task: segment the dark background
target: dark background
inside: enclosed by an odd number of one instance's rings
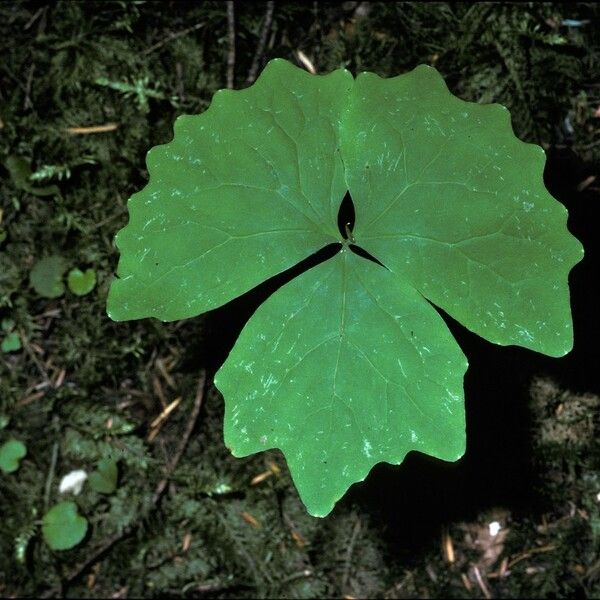
[[[149,597],[160,594],[197,597],[555,597],[600,595],[600,483],[598,341],[600,329],[595,290],[598,273],[598,159],[600,155],[600,8],[594,3],[235,3],[232,31],[224,2],[0,2],[0,319],[10,319],[23,347],[0,355],[0,444],[13,436],[27,444],[28,454],[14,474],[0,474],[0,595]],[[465,380],[468,446],[465,458],[451,465],[414,453],[399,467],[377,465],[364,483],[354,486],[327,519],[313,519],[305,513],[278,451],[237,461],[222,446],[222,398],[210,383],[247,319],[263,299],[295,272],[285,274],[221,308],[194,319],[166,324],[151,319],[115,324],[105,316],[106,295],[118,257],[111,238],[127,221],[126,199],[146,183],[145,153],[151,146],[171,140],[175,116],[202,112],[232,75],[235,89],[248,86],[269,58],[283,57],[301,66],[300,50],[321,74],[340,67],[392,77],[424,63],[436,66],[455,95],[474,102],[500,102],[510,109],[516,136],[547,149],[546,186],[570,210],[569,228],[582,242],[587,254],[570,275],[576,347],[565,359],[552,359],[523,349],[495,347],[446,319],[471,363]],[[85,487],[74,499],[90,524],[86,538],[72,550],[53,553],[41,539],[39,521],[48,508],[60,500],[58,481],[72,469],[92,470],[100,458],[119,455],[119,486],[113,494],[102,496]],[[39,258],[60,254],[69,267],[95,268],[99,285],[81,298],[67,290],[57,299],[42,298],[30,285],[30,273]],[[165,487],[162,482],[190,422],[192,434]],[[177,397],[182,400],[153,437],[152,421]],[[34,178],[21,177],[10,168],[9,156],[29,165]],[[108,131],[70,133],[69,128],[108,125]],[[205,371],[206,383],[199,406],[196,382]],[[501,523],[500,534],[489,536],[491,521]],[[236,58],[228,63],[234,37]]]

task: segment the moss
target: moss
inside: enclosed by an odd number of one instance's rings
[[[350,494],[327,520],[309,518],[299,501],[280,454],[273,452],[239,461],[230,456],[222,441],[222,400],[209,383],[197,427],[159,505],[151,500],[190,417],[199,369],[213,369],[239,331],[238,316],[226,311],[169,325],[152,320],[114,324],[105,315],[105,296],[118,259],[112,236],[126,221],[126,199],[146,182],[144,155],[151,146],[169,141],[176,116],[203,111],[226,79],[227,23],[223,2],[60,2],[47,4],[21,0],[0,5],[0,204],[0,317],[12,319],[24,345],[21,350],[0,356],[0,416],[10,417],[0,435],[25,441],[29,452],[16,473],[0,477],[0,595],[136,596],[281,597],[473,597],[482,593],[473,570],[474,564],[493,595],[511,597],[600,593],[598,558],[600,536],[597,396],[571,393],[546,379],[535,384],[523,435],[530,440],[535,481],[530,506],[483,504],[474,477],[461,492],[460,509],[402,514],[396,521],[386,518],[358,493]],[[594,26],[562,27],[561,18],[598,21],[598,5],[542,3],[505,4],[397,3],[346,3],[277,4],[263,59],[279,56],[294,60],[297,49],[306,53],[321,73],[340,66],[392,76],[423,62],[437,65],[457,95],[480,102],[499,101],[511,109],[515,132],[526,140],[552,145],[568,142],[567,115],[575,128],[573,148],[592,164],[598,160],[595,82],[600,46],[599,34]],[[72,551],[52,553],[41,540],[38,520],[58,498],[58,480],[73,468],[91,471],[107,455],[119,460],[119,485],[114,495],[97,495],[87,486],[75,499],[90,523],[90,535]],[[71,268],[95,268],[99,284],[88,296],[78,297],[69,292],[54,300],[39,297],[29,285],[30,271],[39,257],[60,254]],[[243,87],[258,42],[265,6],[238,2],[236,86]],[[433,467],[418,462],[419,477],[404,466],[383,477],[375,473],[358,491],[382,481],[377,502],[394,503],[427,488]],[[58,185],[60,195],[38,197],[11,179],[5,162],[10,155],[25,158],[35,175],[31,186]],[[508,532],[494,561],[481,545],[487,527],[501,513]],[[116,535],[119,539],[70,582],[69,573]],[[181,401],[152,438],[152,421],[177,397]],[[103,133],[73,134],[67,128],[112,125]],[[453,540],[454,562],[439,548],[443,532]],[[404,535],[410,523],[422,523],[420,538]],[[516,561],[507,577],[497,576],[504,559]],[[265,480],[253,485],[252,478],[261,473]]]

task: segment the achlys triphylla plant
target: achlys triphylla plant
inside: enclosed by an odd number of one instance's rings
[[[269,448],[282,449],[301,497],[311,515],[326,516],[352,483],[363,480],[376,462],[400,463],[414,449],[451,462],[465,453],[463,378],[468,362],[431,302],[492,343],[515,344],[553,356],[563,356],[573,345],[567,278],[569,270],[582,257],[582,246],[566,230],[566,210],[549,195],[541,181],[545,157],[540,147],[519,141],[512,132],[508,110],[499,105],[479,105],[454,98],[435,69],[425,66],[389,80],[364,72],[355,79],[346,69],[315,77],[282,60],[273,60],[252,87],[241,91],[220,90],[204,115],[178,117],[173,141],[148,152],[149,184],[129,200],[130,221],[115,238],[122,257],[108,297],[108,313],[115,321],[153,316],[166,321],[189,318],[222,305],[333,242],[341,244],[337,255],[298,276],[269,297],[249,320],[214,382],[225,397],[225,443],[238,458]],[[355,207],[354,243],[381,261],[381,265],[357,255],[337,229],[338,207],[348,191]]]

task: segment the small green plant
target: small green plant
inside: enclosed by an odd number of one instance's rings
[[[94,269],[89,268],[82,272],[79,268],[75,268],[70,270],[67,277],[67,281],[70,291],[79,296],[85,295],[91,292],[96,285],[96,273]]]
[[[0,330],[5,335],[0,343],[0,350],[6,353],[19,351],[22,346],[20,337],[17,331],[14,331],[15,325],[13,320],[4,318],[0,323]]]
[[[60,191],[56,185],[40,186],[32,185],[40,180],[33,177],[34,173],[32,173],[29,161],[23,157],[11,155],[7,158],[5,165],[10,174],[12,180],[16,188],[22,190],[34,195],[43,197],[48,196],[60,196]]]
[[[453,96],[436,70],[426,65],[389,80],[364,72],[355,79],[346,69],[315,77],[282,60],[271,61],[255,84],[244,91],[219,90],[207,112],[199,116],[182,116],[176,121],[174,141],[148,152],[149,184],[129,200],[130,222],[115,238],[122,257],[108,297],[108,315],[116,320],[156,317],[166,321],[191,317],[224,304],[327,245],[338,243],[340,252],[288,282],[263,303],[248,322],[214,381],[225,397],[225,443],[237,457],[275,447],[283,450],[298,491],[311,515],[326,516],[350,485],[363,479],[378,461],[399,464],[412,449],[453,462],[465,451],[463,378],[468,362],[432,303],[492,343],[517,345],[558,357],[572,349],[572,333],[567,278],[570,268],[582,258],[582,246],[566,231],[566,211],[543,187],[544,153],[540,147],[519,141],[512,132],[508,111],[502,106],[468,103]],[[341,201],[349,192],[357,220],[342,233],[337,225]]]
[[[89,483],[93,490],[99,493],[106,494],[111,494],[117,489],[118,469],[116,462],[111,459],[102,459],[97,466],[97,470],[91,473],[89,477]]]
[[[68,266],[67,261],[62,256],[56,255],[52,255],[38,260],[32,269],[30,275],[30,282],[35,291],[42,297],[53,299],[61,297],[65,293],[64,276]],[[93,268],[89,268],[82,272],[79,268],[73,268],[68,272],[67,279],[67,284],[70,291],[78,296],[83,296],[88,294],[93,290],[97,283],[96,272]]]
[[[53,299],[62,296],[64,292],[63,276],[67,268],[67,264],[64,258],[60,256],[55,255],[41,258],[34,266],[30,274],[30,282],[35,291],[42,297]]]
[[[42,520],[42,534],[45,541],[52,550],[67,550],[79,544],[84,538],[88,528],[88,523],[84,516],[78,515],[77,506],[73,501],[63,501],[52,507],[44,516]]]
[[[15,472],[19,467],[21,459],[25,457],[27,453],[26,447],[21,441],[12,439],[0,444],[0,470],[6,474]]]

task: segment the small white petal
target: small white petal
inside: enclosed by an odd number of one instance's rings
[[[489,533],[491,537],[495,537],[498,534],[502,527],[498,521],[494,521],[490,523],[489,523],[488,527],[489,529]]]
[[[87,478],[87,473],[83,470],[74,470],[62,477],[59,486],[59,493],[63,494],[71,492],[75,495],[78,495],[81,491],[84,483]]]

